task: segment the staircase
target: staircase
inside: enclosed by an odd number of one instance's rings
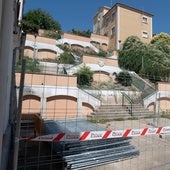
[[[96,111],[91,113],[88,117],[89,118],[95,120],[99,120],[104,119],[108,120],[125,119],[129,119],[133,117],[138,118],[142,118],[149,117],[153,116],[154,113],[149,111],[146,107],[145,109],[141,104],[134,104],[130,105],[128,104],[123,106],[121,105],[101,105]]]

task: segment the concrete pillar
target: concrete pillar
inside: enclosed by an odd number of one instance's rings
[[[42,118],[46,118],[47,117],[46,112],[46,101],[47,101],[45,97],[42,97],[41,100],[41,114]]]
[[[83,115],[82,110],[82,97],[80,91],[79,93],[79,89],[78,90],[77,106],[77,117],[81,118],[83,117],[82,113]]]

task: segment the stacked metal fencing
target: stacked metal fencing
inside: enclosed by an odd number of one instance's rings
[[[61,158],[65,163],[65,167],[72,170],[77,169],[75,170],[87,169],[92,167],[96,167],[102,165],[111,163],[135,157],[139,155],[139,150],[137,150],[134,146],[130,144],[131,138],[127,137],[129,138],[122,138],[106,139],[83,141],[75,141],[69,142],[69,141],[53,143],[53,149]],[[103,128],[82,119],[71,119],[73,120],[66,119],[68,120],[53,121],[55,120],[45,121],[45,133],[48,134],[53,134],[63,132],[67,134],[74,133],[76,128],[76,132],[81,132],[87,130],[91,131],[104,130]]]

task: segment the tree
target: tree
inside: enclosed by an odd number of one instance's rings
[[[161,33],[159,34],[154,36],[151,41],[151,44],[154,44],[158,42],[163,42],[167,44],[168,45],[170,45],[170,35],[166,33]]]
[[[91,35],[91,31],[89,29],[86,31],[82,31],[74,29],[72,29],[71,33],[77,35],[86,37],[90,37]]]
[[[132,78],[128,72],[124,71],[121,72],[116,76],[116,80],[121,84],[124,86],[131,86],[132,82]]]
[[[85,65],[84,65],[77,71],[76,76],[77,74],[77,83],[81,86],[86,86],[84,85],[90,86],[93,81],[93,71],[91,71],[90,67],[89,67]]]
[[[50,30],[54,30],[60,32],[61,32],[61,27],[59,23],[53,19],[51,15],[50,14],[46,12],[41,9],[37,9],[35,10],[31,10],[24,14],[22,23],[21,24],[22,28],[25,33],[32,33],[30,34],[38,33],[38,29]]]
[[[140,74],[144,74],[148,76],[150,80],[158,81],[162,80],[166,80],[170,75],[170,45],[168,45],[167,41],[158,39],[154,40],[151,44],[146,44],[141,42],[140,39],[134,36],[131,36],[126,39],[124,44],[122,50],[119,51],[119,59],[118,57],[119,66],[127,70],[135,71],[136,73]]]
[[[127,38],[124,43],[123,46],[122,50],[119,51],[119,56],[118,60],[119,66],[128,70],[131,70],[137,72],[135,73],[139,73],[139,72],[142,67],[142,59],[147,48],[147,46],[143,43],[141,41],[138,37],[134,36],[131,36]]]

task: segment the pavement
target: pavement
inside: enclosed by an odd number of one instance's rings
[[[170,133],[166,133],[168,134],[156,135],[150,135],[134,137],[132,138],[131,143],[133,145],[138,149],[140,153],[137,157],[130,159],[121,161],[114,163],[109,164],[98,167],[87,169],[90,170],[170,170],[170,160],[169,162],[170,154]],[[148,127],[157,127],[170,126],[170,120],[168,119],[162,118],[156,119],[158,120],[150,119],[131,120],[121,121],[113,121],[106,124],[99,124],[102,126],[108,129],[113,130],[117,130],[130,129],[128,128],[135,129],[140,129]]]

